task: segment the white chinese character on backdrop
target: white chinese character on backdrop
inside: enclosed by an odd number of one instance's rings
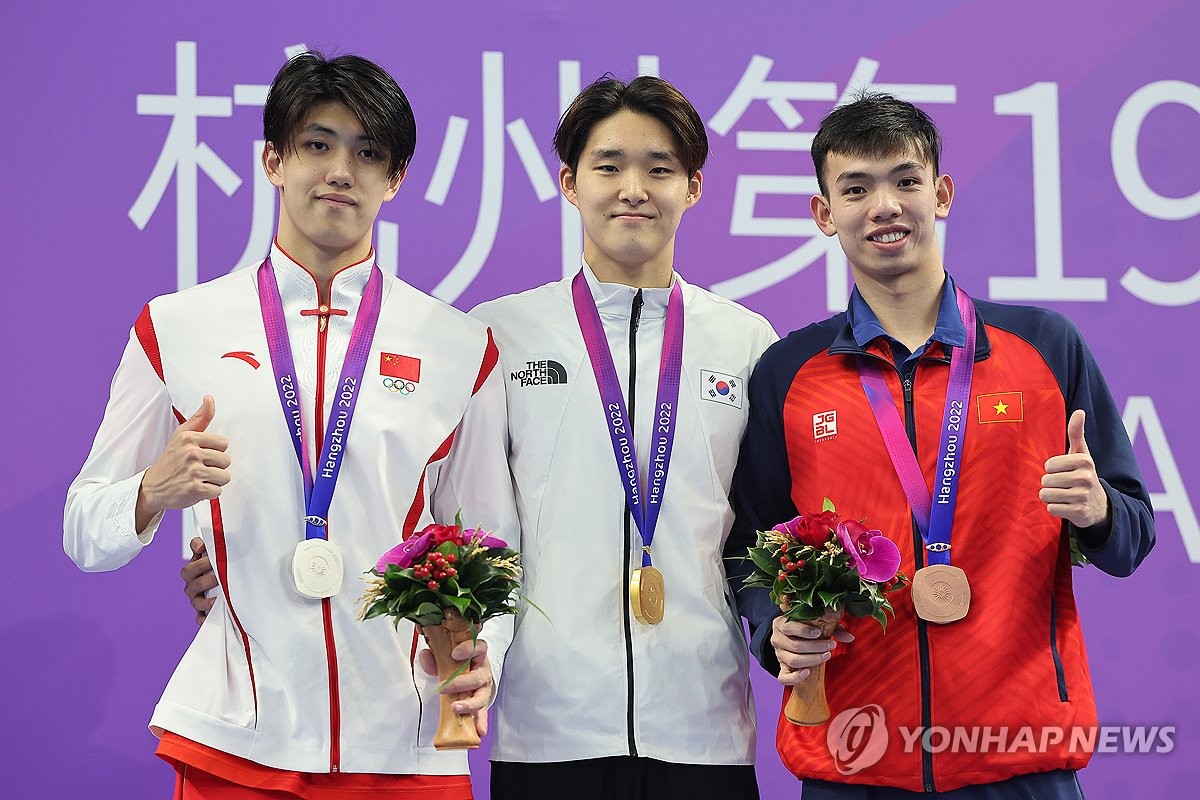
[[[176,180],[177,263],[177,289],[188,288],[198,281],[198,170],[204,172],[229,197],[241,186],[241,178],[204,143],[198,141],[198,119],[202,117],[230,117],[232,113],[231,97],[197,96],[196,42],[176,42],[176,86],[174,95],[138,94],[136,107],[138,116],[170,116],[171,121],[166,140],[148,179],[128,213],[139,230],[143,230],[160,203],[173,174]]]
[[[456,301],[477,277],[490,253],[498,230],[504,195],[505,159],[505,132],[513,145],[539,202],[547,202],[557,195],[557,186],[523,117],[504,124],[504,97],[503,53],[487,51],[482,54],[482,177],[480,181],[480,203],[475,226],[466,249],[449,272],[432,291],[433,295],[449,303]],[[444,140],[425,195],[426,200],[439,206],[444,205],[456,172],[469,127],[467,118],[452,115],[448,121]]]
[[[755,54],[727,100],[707,123],[718,136],[726,136],[737,124],[752,102],[765,100],[786,131],[738,131],[735,144],[739,150],[788,152],[809,152],[815,132],[797,131],[805,119],[792,104],[799,101],[835,101],[834,106],[844,104],[854,92],[863,90],[887,92],[915,103],[955,103],[955,85],[878,83],[874,80],[880,62],[860,57],[841,94],[834,83],[768,80],[774,60]],[[791,195],[806,198],[819,192],[815,175],[765,175],[745,174],[737,176],[730,227],[730,235],[807,239],[807,241],[775,261],[713,285],[712,290],[735,301],[785,281],[824,256],[826,267],[826,302],[828,311],[844,310],[849,294],[848,272],[845,257],[835,237],[826,237],[807,214],[797,218],[759,216],[755,212],[759,195]],[[945,226],[937,222],[940,246],[945,247]]]

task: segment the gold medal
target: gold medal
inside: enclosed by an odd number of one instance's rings
[[[958,567],[940,564],[923,567],[916,572],[912,580],[911,593],[914,609],[919,617],[928,622],[943,624],[955,622],[965,617],[968,613],[971,599],[971,589],[965,573]]]
[[[630,582],[630,596],[633,613],[637,620],[645,624],[657,624],[664,618],[665,595],[664,583],[660,571],[651,565],[634,570]]]

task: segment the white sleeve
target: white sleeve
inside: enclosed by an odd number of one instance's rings
[[[135,508],[143,472],[163,451],[177,424],[165,386],[154,370],[136,336],[132,332],[111,385],[109,401],[90,452],[80,472],[68,489],[64,514],[64,550],[81,570],[92,572],[113,570],[126,564],[152,540],[163,515],[157,515],[140,535],[135,529]]]
[[[431,501],[433,517],[440,522],[452,520],[460,508],[464,527],[479,526],[505,540],[513,550],[520,550],[520,533],[508,461],[508,438],[507,411],[502,372],[498,362],[471,399],[456,431],[446,465],[442,468]],[[514,622],[512,614],[489,619],[484,625],[481,636],[488,644],[488,653],[494,677],[498,682],[505,653],[512,639]]]

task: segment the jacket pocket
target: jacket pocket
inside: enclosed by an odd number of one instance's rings
[[[1057,612],[1056,599],[1053,592],[1050,592],[1050,623],[1049,627],[1050,639],[1050,646],[1055,672],[1059,698],[1060,702],[1069,702],[1069,697],[1064,670],[1059,650],[1057,638]]]

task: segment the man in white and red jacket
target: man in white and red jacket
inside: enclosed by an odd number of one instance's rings
[[[166,688],[150,722],[162,736],[158,754],[178,769],[177,797],[340,797],[470,798],[464,753],[434,751],[436,679],[412,668],[413,625],[358,622],[354,579],[401,539],[429,522],[450,522],[461,508],[464,520],[487,527],[515,544],[516,518],[507,463],[504,388],[496,367],[498,355],[487,327],[379,270],[370,238],[381,204],[395,196],[415,147],[415,123],[406,97],[389,74],[364,58],[307,53],[288,61],[273,83],[264,111],[264,171],[279,191],[281,213],[275,243],[264,263],[150,302],[138,317],[114,379],[109,403],[90,454],[68,493],[64,527],[65,550],[84,571],[117,569],[151,543],[165,508],[189,508],[216,567],[217,599]],[[464,643],[455,653],[472,667],[443,690],[470,693],[455,710],[476,714],[481,729],[512,622],[490,621],[479,644]],[[336,587],[337,552],[347,580]]]

